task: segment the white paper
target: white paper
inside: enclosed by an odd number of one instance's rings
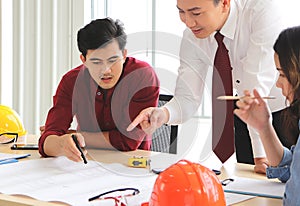
[[[244,195],[232,193],[227,193],[225,192],[226,205],[231,205],[247,200],[255,197],[257,196]]]
[[[108,164],[104,167],[100,164],[94,161],[89,161],[88,164],[78,163],[71,161],[64,157],[60,157],[58,158],[45,158],[34,160],[23,161],[16,164],[1,165],[0,174],[1,179],[0,184],[0,192],[7,194],[19,194],[26,195],[39,200],[48,201],[59,201],[67,203],[71,205],[97,205],[101,201],[88,202],[88,199],[101,193],[114,189],[126,187],[132,187],[140,189],[140,194],[129,198],[128,201],[133,201],[136,205],[149,200],[156,177],[156,175],[151,175],[143,170],[139,170],[139,174],[130,176],[113,173],[107,170]],[[126,167],[120,164],[119,164],[120,171]],[[113,171],[116,171],[116,164],[113,164]],[[141,174],[145,172],[145,176]]]
[[[229,183],[227,186],[223,186],[223,188],[225,192],[231,192],[241,194],[246,194],[250,195],[267,197],[276,198],[282,198],[284,193],[285,188],[285,184],[278,181],[268,180],[264,180],[249,178],[237,177],[233,177],[231,178],[235,180],[234,181]]]
[[[108,164],[101,163],[89,160],[88,164],[78,163],[71,161],[64,157],[57,158],[44,158],[33,160],[23,161],[13,164],[2,165],[0,171],[0,193],[9,194],[15,194],[26,195],[33,198],[44,201],[51,201],[62,202],[76,206],[81,206],[114,205],[114,201],[110,200],[100,200],[88,202],[89,198],[114,189],[128,187],[133,187],[140,190],[140,194],[127,198],[128,206],[136,206],[149,201],[154,184],[157,176],[145,168],[131,168],[118,163]],[[225,193],[227,206],[253,197],[250,196]]]

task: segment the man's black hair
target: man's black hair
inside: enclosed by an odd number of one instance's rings
[[[114,21],[113,19],[109,18],[105,18],[103,19],[99,19],[91,21],[91,22],[84,27],[79,30],[77,34],[77,42],[79,51],[81,52],[84,57],[86,57],[87,51],[88,50],[94,50],[106,45],[106,44],[112,42],[110,41],[115,40],[118,42],[120,50],[124,50],[127,41],[127,37],[125,31],[124,33],[124,28],[122,22],[118,20]]]

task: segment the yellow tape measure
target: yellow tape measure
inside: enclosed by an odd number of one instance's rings
[[[142,168],[146,168],[149,164],[150,166],[150,160],[146,159],[148,158],[142,157],[131,157],[130,159],[129,157],[128,164],[131,167]]]

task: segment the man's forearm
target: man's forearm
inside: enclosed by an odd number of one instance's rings
[[[248,126],[249,135],[251,140],[252,147],[253,153],[253,158],[265,158],[266,156],[265,149],[258,132],[253,128]]]
[[[45,140],[43,145],[44,153],[48,155],[49,156],[59,156],[64,155],[62,142],[61,139],[64,136],[53,135],[49,135]]]
[[[87,132],[80,132],[83,136],[85,140],[86,146],[87,148],[91,148],[108,149],[114,149],[114,147],[110,144],[109,137],[109,132],[99,132],[95,133]]]

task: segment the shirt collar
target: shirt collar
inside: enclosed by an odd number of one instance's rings
[[[231,1],[230,8],[229,16],[228,17],[225,23],[220,31],[221,34],[228,38],[232,40],[234,39],[235,31],[236,31],[238,16],[235,1]]]

